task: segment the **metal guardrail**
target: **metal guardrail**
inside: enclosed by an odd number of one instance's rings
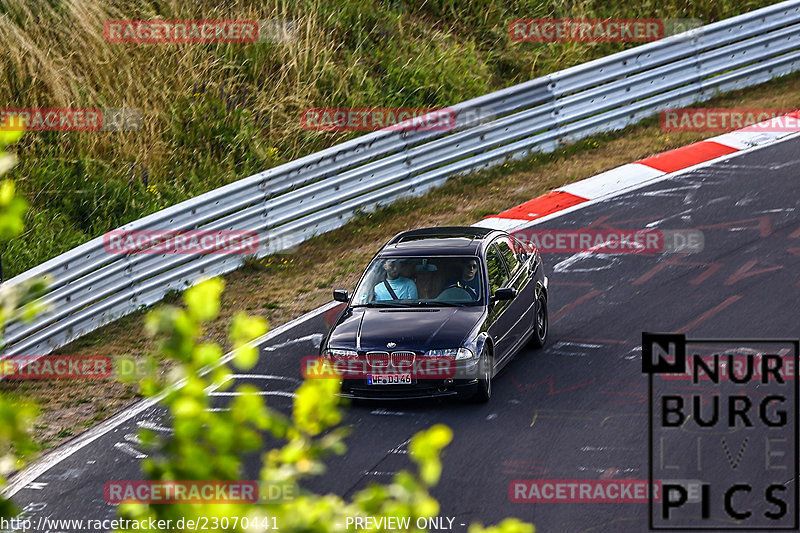
[[[598,133],[620,129],[666,109],[703,101],[719,93],[751,86],[800,69],[800,0],[791,0],[637,47],[451,106],[456,115],[456,127],[450,131],[377,131],[232,183],[123,226],[118,230],[249,230],[259,233],[259,258],[345,224],[357,210],[367,210],[407,197],[420,195],[457,175],[556,149],[561,145]],[[116,319],[161,300],[168,291],[184,289],[203,278],[232,271],[242,264],[244,256],[230,255],[141,254],[115,255],[105,251],[102,238],[94,239],[5,282],[13,286],[45,273],[54,280],[40,301],[50,307],[30,324],[12,320],[5,331],[3,356],[46,354]],[[493,117],[488,122],[474,119],[480,115]]]

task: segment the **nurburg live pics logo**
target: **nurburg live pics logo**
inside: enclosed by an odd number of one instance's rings
[[[702,531],[707,530],[797,530],[800,525],[797,484],[800,479],[800,451],[797,446],[799,385],[797,377],[799,340],[785,339],[687,339],[683,334],[643,333],[642,338],[642,370],[648,375],[649,487],[658,478],[662,486],[659,502],[649,493],[649,529],[654,530]]]

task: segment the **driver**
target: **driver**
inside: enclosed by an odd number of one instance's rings
[[[459,287],[468,291],[474,300],[478,299],[480,292],[480,278],[478,275],[478,263],[477,258],[471,258],[462,263],[462,274],[460,278],[447,281],[446,288],[455,287]]]
[[[416,284],[410,279],[401,275],[401,272],[406,262],[399,259],[389,259],[384,262],[383,267],[387,275],[387,279],[374,287],[374,292],[375,300],[410,299],[417,299],[418,297]]]

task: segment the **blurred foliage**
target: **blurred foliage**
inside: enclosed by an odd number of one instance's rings
[[[281,500],[263,498],[253,503],[176,503],[163,506],[130,501],[119,506],[122,517],[142,524],[164,520],[195,520],[201,516],[228,526],[225,530],[246,531],[233,517],[247,517],[250,524],[275,524],[281,532],[338,532],[348,517],[409,517],[414,532],[417,518],[439,515],[439,504],[428,492],[439,480],[442,468],[440,453],[452,440],[452,431],[445,425],[436,425],[418,433],[409,442],[409,455],[418,471],[398,471],[389,485],[373,484],[355,493],[349,501],[333,494],[317,495],[303,488],[303,480],[325,472],[324,457],[345,452],[345,428],[338,426],[343,419],[338,404],[339,381],[331,379],[307,379],[296,391],[291,416],[268,407],[252,385],[238,386],[227,411],[212,410],[208,391],[232,389],[230,363],[235,369],[246,371],[255,365],[259,350],[251,341],[268,331],[265,319],[237,314],[228,333],[235,350],[230,361],[223,360],[222,350],[216,343],[204,341],[204,324],[217,318],[224,281],[214,278],[188,289],[183,296],[184,308],[166,306],[149,313],[145,324],[149,333],[158,339],[162,351],[178,364],[169,376],[152,375],[141,382],[145,395],[163,397],[162,402],[168,409],[172,435],[141,429],[140,437],[150,450],[142,465],[147,478],[156,482],[196,480],[231,481],[244,479],[244,456],[260,453],[261,465],[258,481],[262,487],[290,486],[299,488],[295,497]],[[508,518],[495,527],[472,524],[468,533],[533,533],[533,526]]]
[[[22,467],[24,459],[32,454],[37,449],[30,435],[30,429],[38,414],[37,407],[20,397],[0,394],[0,490],[5,485],[7,476]],[[0,241],[13,238],[24,230],[23,216],[28,204],[24,200],[15,194],[15,186],[12,180],[1,178],[16,164],[16,156],[5,152],[5,147],[19,140],[21,132],[0,131]],[[3,335],[5,325],[10,318],[19,316],[25,319],[31,319],[38,309],[31,301],[44,290],[46,280],[36,279],[16,287],[0,285],[0,336]],[[0,497],[0,518],[10,518],[16,515],[19,511],[11,501]],[[0,349],[3,342],[0,338]]]

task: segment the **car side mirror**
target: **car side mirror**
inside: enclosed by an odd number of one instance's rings
[[[510,300],[514,299],[517,295],[517,290],[514,288],[500,288],[495,291],[493,296],[493,300],[495,301]]]
[[[347,303],[349,300],[349,296],[348,291],[344,290],[333,290],[333,298],[335,301]]]

